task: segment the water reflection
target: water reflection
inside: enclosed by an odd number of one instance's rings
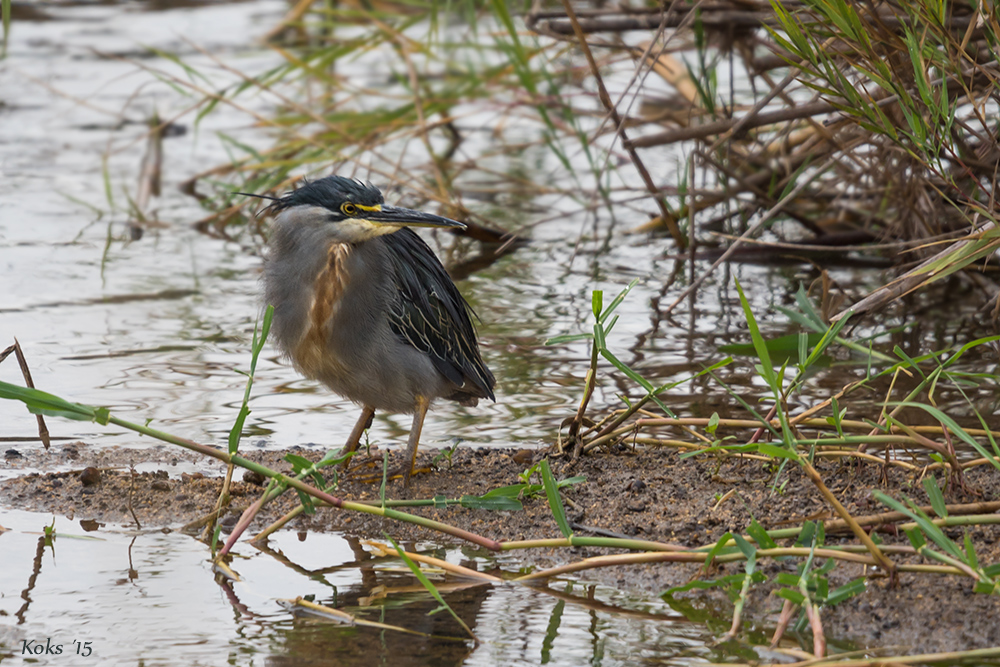
[[[355,538],[326,534],[278,532],[262,550],[241,543],[232,564],[242,580],[236,582],[214,578],[206,546],[185,535],[155,531],[132,533],[102,527],[96,531],[64,518],[55,519],[55,540],[38,533],[52,518],[26,512],[0,512],[0,523],[13,530],[0,536],[0,619],[0,655],[18,655],[25,641],[61,643],[66,654],[75,651],[74,642],[90,641],[96,658],[108,663],[183,664],[261,664],[316,665],[456,665],[698,664],[717,654],[701,623],[688,621],[656,597],[628,596],[610,589],[564,580],[545,585],[489,584],[426,571],[446,601],[481,641],[477,646],[447,612],[432,613],[439,605],[398,560],[375,557]],[[316,602],[343,610],[360,619],[386,624],[386,629],[352,626],[283,610],[276,601],[300,595],[313,595]],[[482,556],[422,543],[406,548],[505,577],[499,563]]]

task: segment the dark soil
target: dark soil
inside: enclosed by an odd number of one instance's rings
[[[585,457],[573,464],[560,458],[551,460],[556,479],[583,474],[588,480],[564,491],[568,516],[582,536],[592,527],[642,539],[697,546],[712,542],[727,531],[744,531],[753,516],[767,529],[799,524],[805,519],[836,518],[809,480],[792,464],[782,472],[778,492],[772,491],[773,473],[757,461],[697,458],[681,460],[675,452],[662,450],[624,450],[617,453]],[[171,475],[166,472],[179,462],[198,460],[174,450],[111,450],[93,453],[80,443],[8,460],[8,466],[44,468],[55,462],[74,465],[69,472],[27,475],[0,483],[0,506],[49,512],[106,523],[134,525],[133,512],[143,527],[179,527],[213,510],[220,487],[220,478],[199,474]],[[1000,597],[972,593],[972,580],[955,576],[902,573],[897,587],[878,575],[869,579],[868,591],[822,613],[828,639],[849,642],[860,648],[892,646],[898,652],[934,652],[1000,646]],[[543,456],[540,452],[491,449],[458,449],[448,468],[414,477],[409,497],[480,495],[492,489],[520,482],[518,475]],[[860,464],[818,463],[827,485],[854,516],[887,511],[872,497],[875,490],[929,504],[919,479],[899,469]],[[561,536],[543,496],[524,500],[523,512],[494,512],[457,507],[405,509],[501,541]],[[327,508],[296,520],[288,527],[300,530],[341,531],[368,538],[388,533],[398,540],[448,542],[447,537],[410,524]],[[656,593],[696,578],[698,566],[685,564],[656,564],[585,571],[578,577],[626,590]],[[1000,499],[1000,473],[987,465],[966,471],[967,491],[946,490],[948,503],[987,501]],[[753,588],[745,621],[771,630],[782,602],[771,583]],[[526,566],[546,567],[609,552],[598,548],[516,551]],[[263,484],[238,470],[232,490],[232,507],[223,524],[232,524],[239,512],[259,496]],[[969,528],[981,564],[1000,563],[1000,526]],[[369,500],[378,497],[378,484],[347,480],[335,494],[346,499]],[[263,510],[253,526],[258,530],[297,505],[297,496],[289,493]],[[720,591],[679,594],[696,609],[719,607]],[[841,563],[830,575],[831,588],[865,574],[860,565]],[[281,452],[255,452],[245,455],[277,470],[291,472]],[[762,561],[760,568],[772,580],[779,571],[795,571],[795,562]],[[164,465],[157,473],[131,473],[128,466],[140,460],[157,460]],[[877,533],[885,544],[909,544],[904,535],[885,530]],[[854,542],[850,534],[828,534],[827,544]],[[712,576],[742,572],[742,564],[721,567]],[[403,497],[399,481],[389,484],[387,497]],[[324,452],[295,450],[299,454],[317,460]],[[964,532],[957,528],[946,533],[961,544]],[[918,559],[894,557],[899,562],[929,562]],[[209,475],[219,471],[201,461]],[[430,465],[430,453],[419,461]]]

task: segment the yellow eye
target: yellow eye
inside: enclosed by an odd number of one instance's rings
[[[341,210],[345,215],[352,216],[357,215],[358,211],[357,207],[353,204],[348,202],[341,205]]]

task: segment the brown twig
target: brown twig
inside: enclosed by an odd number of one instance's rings
[[[31,388],[35,388],[29,367],[18,340],[15,338],[14,344],[5,349],[0,355],[0,364],[13,352],[15,355],[27,387]],[[48,450],[50,446],[50,435],[43,417],[40,413],[35,415],[38,427],[39,438],[43,444],[44,448]]]
[[[896,578],[896,565],[886,557],[864,529],[859,526],[857,522],[829,489],[813,466],[806,460],[800,458],[800,464],[807,475],[827,501],[850,528],[853,533],[867,548],[875,560],[888,574],[893,582]]]

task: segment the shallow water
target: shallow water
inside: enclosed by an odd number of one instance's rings
[[[234,78],[198,51],[198,47],[249,73],[276,65],[277,55],[254,46],[253,36],[264,33],[284,10],[282,2],[262,1],[161,10],[159,5],[61,6],[56,21],[15,21],[8,59],[0,63],[0,98],[12,102],[0,110],[4,129],[0,143],[0,251],[6,286],[0,297],[0,336],[19,337],[38,386],[75,401],[109,407],[119,416],[202,442],[223,443],[242,397],[250,337],[258,310],[259,258],[236,243],[207,238],[190,227],[208,213],[175,187],[195,172],[228,161],[217,130],[249,145],[268,146],[268,133],[251,126],[248,116],[223,104],[192,128],[190,113],[178,122],[187,132],[164,140],[164,196],[153,201],[157,219],[166,224],[129,243],[124,225],[145,144],[145,119],[155,110],[163,119],[181,115],[193,102],[137,67],[137,63],[183,77],[180,68],[163,58],[143,55],[146,46],[173,52],[223,85]],[[531,244],[461,281],[461,288],[479,312],[485,358],[499,379],[498,401],[471,410],[447,404],[436,406],[425,427],[424,446],[546,444],[579,400],[590,348],[586,342],[546,348],[547,337],[591,330],[591,289],[604,289],[607,301],[635,277],[641,282],[617,312],[622,316],[608,342],[618,356],[656,384],[680,380],[725,357],[718,345],[749,340],[732,285],[741,280],[768,336],[798,331],[772,308],[792,305],[795,289],[819,275],[809,266],[729,265],[710,277],[694,302],[684,302],[666,319],[659,314],[690,281],[690,263],[673,257],[667,241],[621,234],[642,220],[580,213],[563,199],[540,199],[541,220],[564,208],[566,216],[531,229]],[[356,407],[311,382],[303,381],[269,349],[260,364],[246,432],[257,447],[340,446],[356,419]],[[940,312],[875,346],[888,352],[897,343],[911,356],[973,337],[975,316],[960,298],[936,307]],[[706,379],[672,390],[665,401],[681,413],[705,417],[736,404],[716,382]],[[134,436],[79,423],[53,422],[52,434],[104,445],[143,446]],[[635,386],[601,362],[604,372],[594,398],[595,413],[620,404],[617,394],[642,395]],[[797,399],[803,405],[828,396],[864,371],[856,367],[825,375]],[[17,404],[0,404],[6,438],[34,435],[34,419]],[[410,429],[407,416],[380,415],[370,435],[375,442],[396,444]],[[880,272],[832,268],[834,281],[860,295],[884,279]],[[749,363],[736,363],[718,373],[739,391],[762,389]],[[0,379],[19,383],[20,374],[12,360],[0,366]],[[439,239],[447,255],[460,257],[472,247]],[[105,152],[114,211],[110,211],[100,167]],[[266,101],[248,98],[240,103],[267,112]],[[670,172],[677,156],[653,164],[661,172]],[[996,406],[988,393],[981,396],[987,414]],[[374,53],[356,66],[368,67],[379,58]],[[709,265],[697,262],[698,275]]]
[[[194,103],[137,67],[136,61],[182,76],[180,67],[144,51],[147,46],[174,52],[223,83],[233,80],[192,45],[203,48],[245,71],[261,71],[278,63],[276,55],[253,44],[287,9],[277,0],[225,4],[52,5],[47,22],[15,17],[8,58],[0,63],[0,265],[0,345],[19,338],[38,386],[77,402],[107,406],[118,416],[205,443],[224,444],[243,395],[251,334],[257,314],[258,256],[237,243],[208,238],[191,227],[208,213],[175,187],[194,173],[229,160],[216,131],[261,148],[270,138],[243,114],[221,105],[194,129],[189,114],[179,121],[188,131],[164,141],[164,193],[153,205],[164,226],[147,230],[140,240],[126,241],[127,200],[134,192],[145,141],[145,119],[154,111],[169,119]],[[40,551],[37,534],[50,517],[0,510],[0,524],[15,530],[0,536],[0,645],[18,648],[27,639],[59,642],[67,655],[85,640],[104,661],[152,664],[258,664],[262,654],[269,664],[401,663],[401,646],[418,648],[413,664],[633,664],[638,658],[659,664],[695,664],[711,655],[705,630],[676,616],[660,600],[596,588],[594,602],[564,601],[564,593],[586,598],[579,582],[553,582],[549,590],[514,586],[462,588],[448,595],[484,643],[478,646],[346,628],[290,616],[273,600],[312,593],[327,601],[334,593],[353,607],[377,585],[414,587],[356,611],[371,618],[448,635],[458,632],[443,614],[425,616],[436,605],[404,575],[357,565],[351,544],[341,536],[283,533],[271,541],[288,563],[241,545],[236,568],[245,578],[230,589],[206,585],[212,576],[205,546],[177,533],[100,530],[96,541],[61,537]],[[428,449],[462,441],[481,446],[550,445],[560,422],[578,405],[590,352],[587,343],[545,347],[547,337],[591,330],[591,289],[604,289],[606,302],[635,277],[641,282],[617,312],[622,316],[609,342],[619,357],[657,384],[681,379],[725,357],[718,345],[749,340],[732,283],[741,280],[768,336],[797,332],[772,307],[792,304],[796,288],[819,275],[809,266],[729,265],[708,280],[695,301],[683,304],[668,318],[660,313],[690,280],[690,264],[672,257],[668,242],[619,233],[642,222],[567,212],[563,218],[534,227],[530,244],[460,282],[480,315],[484,356],[499,379],[498,402],[469,409],[442,404],[429,416],[421,443]],[[357,417],[355,406],[302,379],[269,348],[260,362],[246,432],[250,447],[340,446]],[[981,331],[971,306],[959,298],[934,305],[940,292],[923,303],[934,315],[877,345],[885,352],[897,343],[911,356],[975,337]],[[0,402],[0,436],[41,469],[49,464],[34,436],[36,420],[18,404]],[[704,379],[671,391],[667,401],[678,413],[706,417],[735,403],[716,382]],[[96,446],[148,447],[138,436],[91,424],[50,419],[51,434]],[[605,372],[594,398],[594,413],[620,404],[616,394],[640,395],[629,381]],[[864,370],[851,365],[806,387],[801,405],[829,396]],[[396,444],[406,437],[409,417],[381,415],[371,431],[372,442]],[[859,296],[883,281],[880,273],[831,268],[832,279]],[[719,376],[742,393],[757,395],[762,388],[749,363],[739,362],[720,371]],[[481,560],[451,549],[446,557],[514,571],[515,561]],[[984,414],[996,413],[997,393],[971,394]],[[0,364],[0,380],[22,382],[15,361]],[[969,355],[968,368],[996,369],[984,352]],[[474,252],[467,244],[438,239],[449,254]],[[79,524],[57,517],[59,533],[82,534]],[[111,200],[106,195],[101,163],[105,155]],[[560,202],[540,201],[549,218]],[[266,112],[266,101],[244,100]]]
[[[428,614],[439,605],[397,561],[371,558],[356,541],[337,535],[282,531],[271,537],[266,552],[241,543],[234,551],[233,567],[242,581],[212,583],[212,565],[203,544],[180,533],[87,527],[63,518],[55,518],[56,539],[49,545],[41,529],[53,521],[45,515],[0,510],[0,523],[11,530],[0,537],[4,567],[0,569],[0,659],[29,660],[29,651],[41,651],[41,664],[106,664],[185,665],[252,664],[289,665],[522,665],[629,665],[654,657],[657,664],[706,664],[720,653],[705,646],[711,638],[700,624],[689,622],[656,597],[626,596],[612,589],[555,579],[546,586],[492,585],[429,574],[451,607],[480,639],[477,646],[446,613]],[[430,635],[416,636],[396,630],[346,626],[329,620],[289,614],[277,601],[307,595],[358,617]],[[517,564],[464,550],[436,548],[423,542],[415,548],[449,562],[498,574],[516,574]],[[44,655],[58,647],[62,655]]]

